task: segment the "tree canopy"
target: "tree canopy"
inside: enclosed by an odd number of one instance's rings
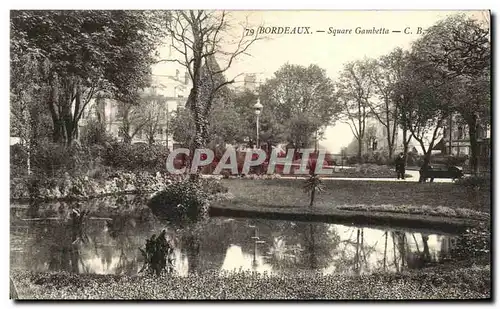
[[[103,92],[123,102],[135,102],[138,98],[138,90],[149,85],[151,64],[155,61],[155,51],[161,35],[159,25],[166,17],[166,13],[159,12],[110,10],[106,11],[79,10],[57,11],[11,11],[11,67],[14,73],[17,66],[22,65],[22,55],[31,54],[36,61],[43,64],[42,78],[48,85],[49,93],[44,100],[53,120],[53,140],[70,144],[78,134],[78,122],[84,110],[96,93]]]

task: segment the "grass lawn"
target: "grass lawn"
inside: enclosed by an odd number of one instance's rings
[[[342,211],[359,212],[396,213],[438,217],[461,218],[480,220],[489,220],[491,203],[490,191],[474,191],[453,183],[434,183],[396,182],[358,181],[338,180],[324,180],[325,190],[316,194],[315,205],[312,210],[308,208],[309,202],[309,195],[303,192],[304,180],[284,179],[258,180],[234,179],[225,179],[223,183],[235,197],[231,200],[213,206],[223,208],[258,210],[284,212],[307,212],[326,213]]]
[[[187,277],[162,277],[158,278],[83,274],[14,272],[12,276],[20,299],[333,299],[470,299],[491,298],[490,266],[473,266],[468,268],[430,269],[417,272],[391,273],[381,273],[366,275],[316,275],[312,273],[298,273],[272,277],[255,273],[240,273],[223,276],[211,274],[191,275]]]

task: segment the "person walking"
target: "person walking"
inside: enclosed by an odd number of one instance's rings
[[[405,164],[404,153],[400,153],[396,159],[395,162],[396,171],[397,175],[397,179],[401,179],[400,178],[404,180],[405,178]]]

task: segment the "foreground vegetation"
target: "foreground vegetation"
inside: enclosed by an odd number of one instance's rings
[[[15,272],[13,276],[20,299],[336,299],[340,300],[345,299],[486,299],[491,297],[490,266],[473,266],[469,268],[451,269],[444,269],[440,267],[419,272],[392,273],[381,273],[357,276],[353,275],[328,275],[322,276],[312,273],[298,273],[285,276],[273,276],[249,272],[228,274],[224,276],[207,273],[182,277],[175,276],[158,278],[142,276],[131,277],[125,276],[57,273],[47,273]]]

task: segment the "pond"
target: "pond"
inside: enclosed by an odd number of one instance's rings
[[[367,273],[381,271],[398,272],[407,269],[417,269],[453,260],[457,245],[457,236],[438,233],[385,228],[373,228],[321,223],[215,217],[209,219],[199,231],[177,230],[156,219],[147,207],[143,198],[128,197],[119,199],[110,198],[77,203],[56,202],[33,205],[11,205],[11,268],[38,271],[65,271],[83,273],[136,275],[144,263],[139,248],[144,247],[146,238],[165,229],[174,248],[174,269],[177,274],[183,276],[191,272],[213,271],[218,272],[247,270],[275,274],[284,274],[301,270],[325,273]],[[74,208],[89,211],[86,219],[77,229],[71,217]]]

